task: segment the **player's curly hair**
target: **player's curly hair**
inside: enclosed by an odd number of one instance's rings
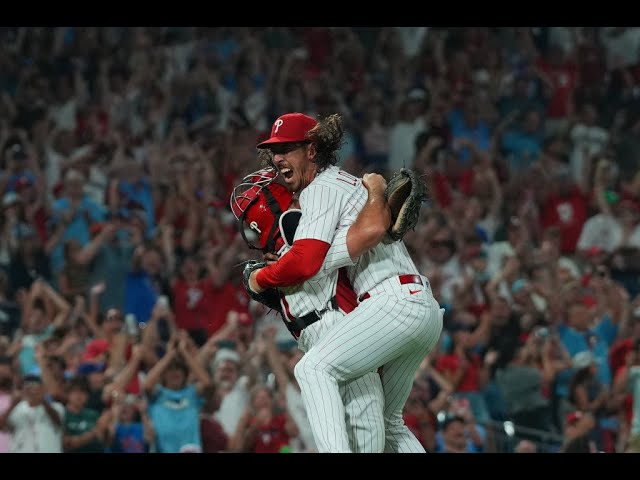
[[[316,144],[317,152],[316,163],[319,173],[331,165],[336,165],[338,160],[337,153],[344,143],[344,131],[341,114],[331,114],[323,119],[319,120],[318,124],[311,130],[307,134],[311,141]]]
[[[317,151],[316,162],[318,173],[332,165],[336,165],[338,160],[337,153],[344,143],[344,130],[341,114],[332,114],[319,120],[316,126],[307,133],[308,143],[315,143]],[[269,149],[258,149],[258,158],[262,167],[275,167],[273,160],[273,155]]]

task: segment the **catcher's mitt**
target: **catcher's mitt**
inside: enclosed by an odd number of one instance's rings
[[[266,266],[265,261],[250,260],[245,265],[243,271],[243,282],[245,289],[250,297],[254,300],[279,313],[282,314],[282,308],[280,302],[280,296],[277,289],[271,288],[259,293],[257,293],[250,288],[249,283],[249,278],[252,272]]]
[[[427,185],[423,178],[419,177],[413,170],[402,168],[388,181],[385,193],[385,197],[390,207],[391,213],[391,223],[388,231],[388,235],[392,241],[397,241],[402,239],[408,230],[414,229],[417,223],[422,203],[427,197]]]

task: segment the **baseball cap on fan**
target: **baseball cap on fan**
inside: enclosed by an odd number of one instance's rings
[[[277,118],[272,127],[271,134],[269,139],[258,144],[256,148],[268,148],[270,144],[302,142],[308,140],[307,133],[318,124],[316,120],[302,113],[288,113]]]

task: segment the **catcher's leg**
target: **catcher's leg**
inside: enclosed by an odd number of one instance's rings
[[[350,447],[354,453],[383,453],[385,444],[385,426],[383,417],[384,405],[384,395],[380,375],[376,372],[371,372],[363,376],[346,382],[340,382],[340,389],[345,408],[345,418]]]
[[[386,364],[382,368],[381,376],[385,397],[385,406],[384,415],[386,428],[385,437],[385,453],[424,453],[425,449],[408,427],[404,424],[403,415],[403,410],[414,382],[415,374],[424,358],[436,345],[442,330],[444,309],[432,309],[429,313],[432,317],[430,335],[426,342],[420,345],[412,352],[408,352]]]
[[[373,296],[329,329],[326,333],[307,353],[296,366],[295,372],[310,419],[319,452],[334,452],[343,451],[348,442],[345,420],[345,410],[339,390],[339,383],[376,371],[379,366],[385,364],[407,352],[414,352],[417,345],[423,343],[434,334],[429,311],[438,309],[437,302],[428,300],[425,294],[406,296],[391,294],[381,294]]]

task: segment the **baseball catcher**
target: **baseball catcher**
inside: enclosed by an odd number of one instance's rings
[[[267,168],[253,173],[245,177],[242,183],[235,188],[231,197],[231,208],[233,213],[240,225],[240,232],[249,248],[259,250],[264,253],[277,252],[282,249],[284,244],[281,231],[281,217],[291,203],[292,195],[285,187],[273,181],[278,174],[273,169]],[[280,300],[280,292],[274,288],[258,293],[249,287],[249,277],[253,271],[265,267],[266,263],[261,260],[250,260],[245,265],[243,271],[243,284],[250,297],[282,315],[282,308]]]

